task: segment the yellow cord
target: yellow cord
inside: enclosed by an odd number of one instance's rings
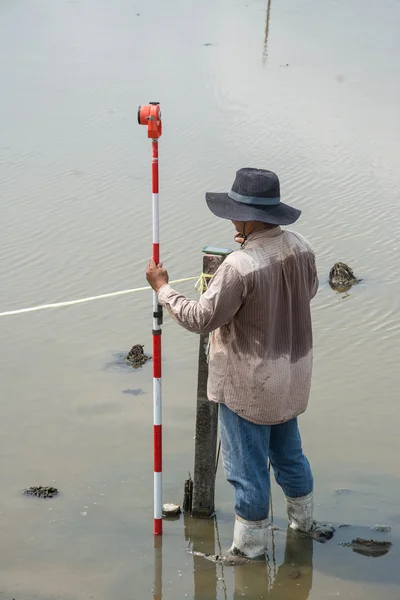
[[[202,294],[207,290],[208,286],[207,279],[213,278],[212,277],[212,275],[204,273],[201,273],[200,277],[198,279],[195,284],[195,289]]]

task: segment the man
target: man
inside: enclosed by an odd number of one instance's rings
[[[220,403],[220,425],[223,463],[226,476],[235,489],[235,517],[234,536],[231,552],[251,559],[265,554],[270,492],[268,458],[272,465],[277,483],[281,486],[286,497],[289,522],[293,529],[314,535],[326,533],[331,536],[334,530],[324,528],[313,520],[313,478],[309,463],[302,450],[297,418],[307,407],[311,383],[312,365],[312,330],[310,302],[317,292],[318,282],[314,253],[308,241],[297,233],[282,230],[280,226],[294,223],[302,212],[281,202],[279,179],[275,173],[263,169],[243,168],[238,171],[231,190],[227,193],[206,193],[206,200],[209,208],[216,216],[231,220],[236,229],[235,240],[241,243],[241,249],[227,256],[199,301],[189,300],[168,285],[168,272],[150,260],[146,275],[151,286],[157,292],[160,304],[166,308],[173,319],[187,330],[197,333],[211,333],[209,365],[208,400]]]

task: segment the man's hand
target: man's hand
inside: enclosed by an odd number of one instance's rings
[[[168,272],[162,268],[162,264],[157,265],[153,259],[150,259],[146,271],[146,276],[148,283],[157,294],[159,290],[164,284],[168,284],[169,280]]]

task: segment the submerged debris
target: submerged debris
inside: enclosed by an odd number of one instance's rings
[[[125,361],[131,365],[135,369],[142,367],[148,360],[151,360],[151,356],[144,354],[143,351],[144,345],[136,344],[131,349],[125,358]]]
[[[302,534],[311,537],[316,541],[321,543],[325,543],[330,540],[331,540],[335,532],[335,528],[331,525],[314,521],[313,528],[308,532]]]
[[[370,557],[375,557],[382,556],[388,553],[392,545],[391,541],[384,541],[371,539],[359,538],[359,537],[354,539],[350,542],[342,543],[341,546],[351,547],[353,551],[359,554]]]
[[[288,578],[294,580],[300,579],[302,575],[300,569],[294,569],[288,572]]]
[[[375,525],[371,527],[372,530],[378,532],[391,532],[391,528],[392,527],[388,526]]]
[[[361,279],[356,278],[352,270],[349,266],[341,262],[339,262],[334,264],[329,273],[329,283],[332,289],[341,293],[347,291],[355,284],[359,283]]]
[[[131,389],[129,388],[121,391],[123,392],[121,393],[128,394],[135,396],[143,395],[145,393],[141,388],[135,389]]]
[[[191,550],[187,551],[194,556],[201,557],[208,561],[227,566],[241,566],[241,565],[254,563],[256,561],[253,559],[249,559],[243,556],[228,553],[228,556],[214,555]]]
[[[57,488],[53,487],[34,486],[24,490],[24,495],[28,495],[35,496],[39,498],[43,498],[45,499],[52,498],[58,495],[59,493]]]

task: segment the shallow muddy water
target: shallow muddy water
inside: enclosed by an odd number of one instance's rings
[[[315,473],[318,518],[351,524],[326,545],[288,540],[284,530],[268,542],[268,564],[224,569],[187,552],[187,548],[214,553],[229,547],[233,523],[232,492],[219,468],[216,497],[216,521],[179,520],[166,523],[162,541],[152,537],[152,381],[151,362],[138,371],[115,364],[136,343],[151,353],[151,297],[148,291],[70,307],[0,318],[0,600],[95,599],[137,600],[145,598],[216,600],[231,598],[310,598],[399,599],[400,473],[398,456],[400,291],[399,232],[400,78],[400,1],[344,0],[270,0],[181,0],[142,2],[135,0],[3,0],[0,6],[0,312],[145,285],[144,270],[151,249],[150,148],[144,129],[137,125],[137,105],[158,99],[163,107],[164,131],[160,146],[161,243],[163,260],[173,279],[200,274],[203,245],[234,246],[231,224],[212,217],[204,203],[204,191],[228,189],[238,167],[257,166],[273,169],[281,176],[282,198],[304,210],[296,229],[310,239],[316,250],[321,286],[314,303],[315,368],[309,409],[300,420],[304,446]],[[181,503],[184,479],[192,468],[198,340],[165,318],[164,333],[164,501]],[[350,537],[366,537],[374,524],[391,526],[391,533],[378,535],[394,543],[386,556],[370,559],[338,544]],[[333,292],[326,281],[330,267],[341,259],[364,281],[344,295]],[[35,485],[57,486],[60,496],[48,501],[21,496],[22,489]],[[285,530],[284,502],[281,492],[273,486],[275,521]],[[196,297],[192,281],[178,286],[184,293]]]

